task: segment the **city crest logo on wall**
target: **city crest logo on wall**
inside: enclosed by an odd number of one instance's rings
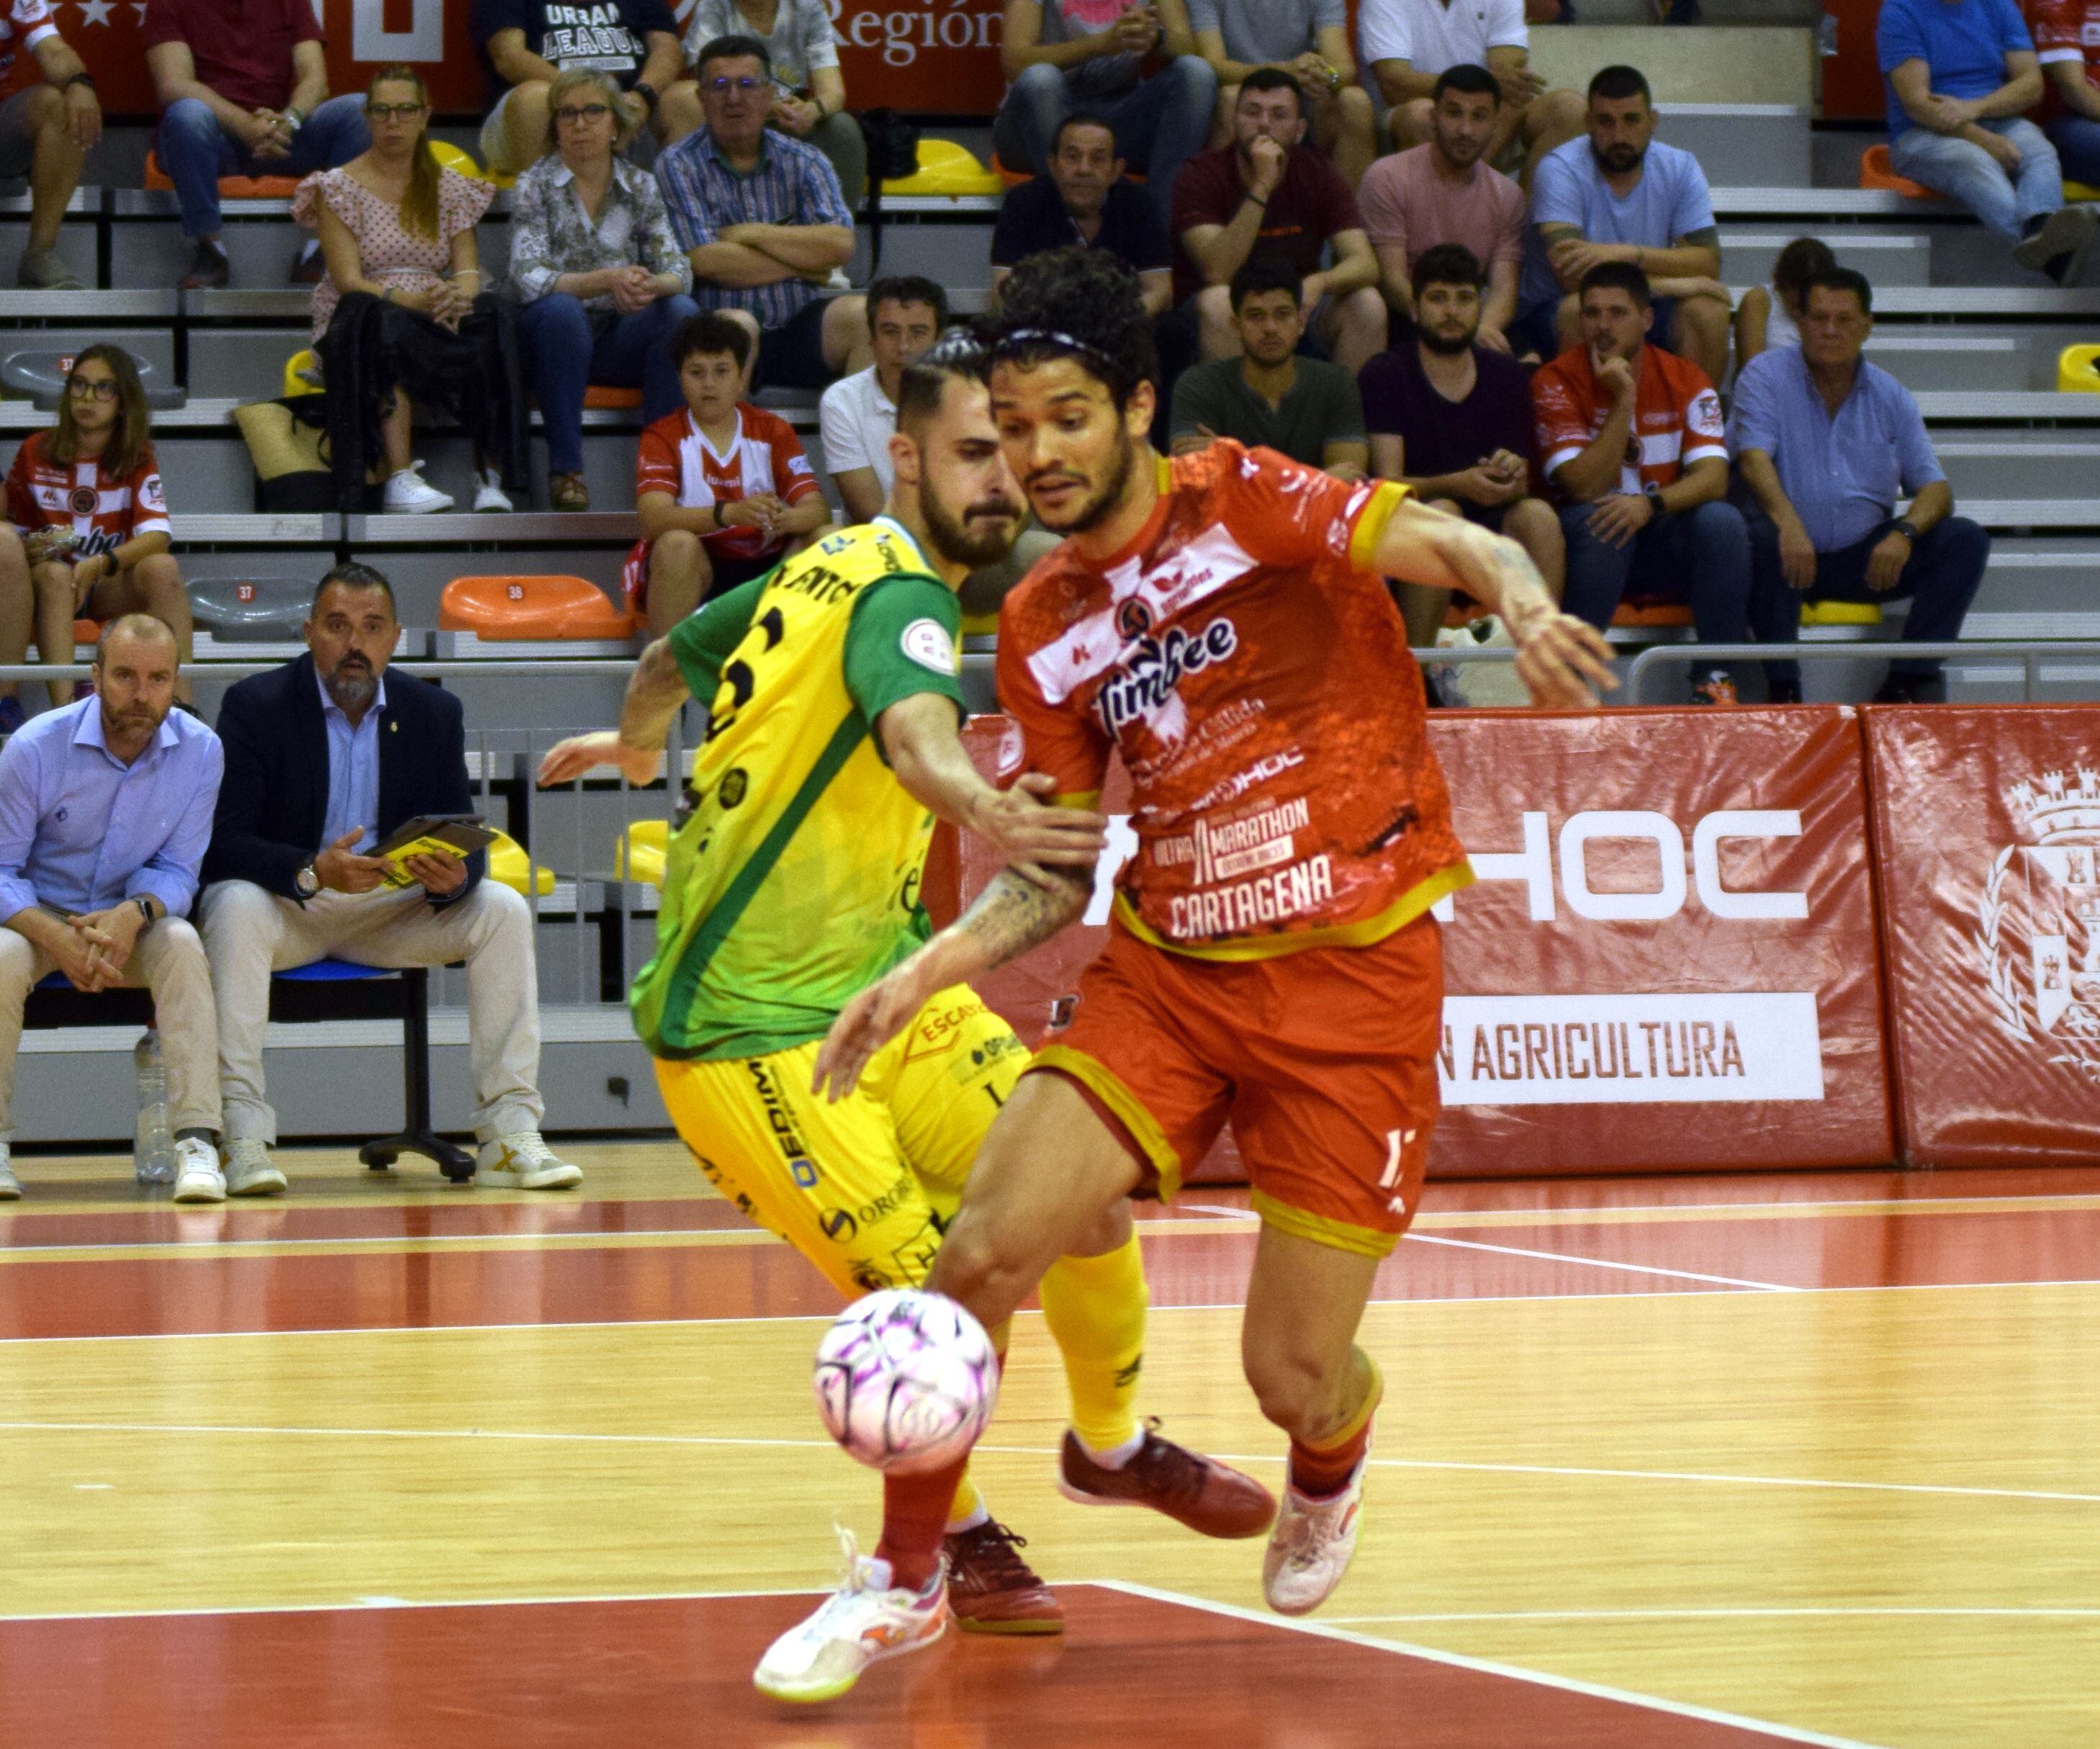
[[[2017,837],[1995,856],[1980,894],[1974,940],[1986,972],[1998,1029],[2016,1041],[2049,1050],[2050,1064],[2072,1068],[2100,1086],[2100,771],[2082,768],[2073,775],[2055,770],[2010,787],[2004,794]]]

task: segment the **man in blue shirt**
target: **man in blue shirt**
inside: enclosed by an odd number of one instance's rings
[[[711,40],[700,51],[697,81],[707,124],[660,153],[655,168],[677,244],[688,253],[695,278],[692,296],[702,310],[723,311],[750,328],[759,342],[748,381],[752,392],[770,385],[814,390],[872,362],[865,301],[858,296],[824,298],[823,289],[850,258],[855,248],[854,221],[830,161],[818,148],[766,126],[774,101],[770,52],[756,38],[734,36]]]
[[[111,623],[94,652],[95,690],[90,696],[36,718],[0,749],[0,1199],[22,1194],[10,1159],[9,1113],[26,996],[38,982],[56,970],[82,991],[150,987],[166,1062],[170,1126],[174,1136],[175,1200],[218,1203],[226,1195],[215,1141],[221,1123],[214,999],[202,943],[188,921],[223,766],[219,740],[194,714],[171,712],[178,664],[174,634],[158,619],[133,613]]]
[[[1588,87],[1587,138],[1568,142],[1542,159],[1532,187],[1531,227],[1520,288],[1519,316],[1509,334],[1517,350],[1551,360],[1582,339],[1577,289],[1590,269],[1608,261],[1629,263],[1646,275],[1653,299],[1655,339],[1698,365],[1713,384],[1726,382],[1728,357],[1731,299],[1721,282],[1718,233],[1705,174],[1692,153],[1653,141],[1655,116],[1648,82],[1635,68],[1613,65],[1599,71]]]
[[[2068,285],[2076,279],[2096,232],[2094,216],[2084,207],[2065,208],[2059,159],[2046,135],[2023,114],[2041,100],[2044,85],[2032,41],[2016,0],[1884,0],[1877,25],[1877,59],[1886,84],[1890,167],[1965,207],[1992,230],[2018,240],[2014,254],[2021,264]]]
[[[1737,379],[1729,430],[1730,448],[1754,507],[1745,509],[1753,550],[1752,629],[1760,641],[1796,642],[1802,598],[1876,603],[1899,595],[1913,598],[1904,635],[1912,643],[1955,640],[1988,561],[1989,536],[1974,522],[1952,515],[1953,497],[1910,391],[1861,356],[1871,325],[1871,288],[1863,275],[1839,267],[1812,276],[1806,288],[1800,347],[1770,349],[1745,366]],[[1938,661],[1897,660],[1876,701],[1917,702],[1943,696]],[[1772,702],[1798,702],[1802,693],[1797,663],[1766,665]],[[1899,492],[1911,495],[1904,517],[1894,515]]]

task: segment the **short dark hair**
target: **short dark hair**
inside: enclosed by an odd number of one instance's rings
[[[898,424],[900,430],[917,425],[938,413],[950,382],[959,378],[982,382],[988,377],[990,353],[980,338],[960,329],[944,336],[920,359],[904,368],[898,397]]]
[[[1582,277],[1577,288],[1578,298],[1592,289],[1617,289],[1626,291],[1639,308],[1652,307],[1653,296],[1648,276],[1641,268],[1629,262],[1608,261],[1592,267]]]
[[[1477,258],[1463,245],[1454,243],[1439,244],[1424,251],[1414,264],[1410,277],[1413,293],[1418,300],[1426,287],[1432,284],[1469,285],[1477,290],[1485,285],[1487,276]]]
[[[338,586],[354,592],[376,590],[385,595],[390,612],[398,619],[398,611],[392,587],[387,577],[373,567],[357,561],[346,560],[335,564],[318,581],[309,610],[316,612],[323,594],[332,586]]]
[[[1277,68],[1258,68],[1241,83],[1241,92],[1288,90],[1293,96],[1299,116],[1303,117],[1307,111],[1304,90],[1299,80],[1289,73]]]
[[[748,34],[737,33],[713,38],[703,46],[695,62],[695,76],[703,73],[710,61],[727,59],[752,58],[758,60],[765,76],[770,79],[772,68],[770,51],[763,40]]]
[[[865,300],[867,316],[871,325],[876,310],[884,303],[924,304],[933,310],[938,330],[947,325],[950,312],[946,289],[929,279],[918,275],[897,275],[878,279],[869,286]]]
[[[1837,266],[1835,257],[1827,245],[1815,237],[1801,237],[1789,242],[1777,255],[1771,278],[1780,288],[1801,292],[1816,275],[1831,271]]]
[[[1463,94],[1490,95],[1498,108],[1502,98],[1501,86],[1489,69],[1476,64],[1460,63],[1449,67],[1436,78],[1431,94],[1432,106],[1439,102],[1446,91],[1457,91]]]
[[[669,347],[673,369],[681,369],[687,358],[698,354],[729,355],[741,370],[750,362],[752,338],[745,325],[718,311],[703,311],[686,319],[675,332]]]
[[[1600,69],[1590,80],[1586,94],[1591,100],[1600,97],[1609,99],[1621,100],[1638,95],[1652,108],[1653,97],[1648,81],[1639,70],[1627,64],[1612,64]]]
[[[1054,157],[1061,147],[1065,134],[1073,128],[1079,126],[1091,126],[1101,128],[1110,134],[1113,148],[1120,155],[1120,148],[1112,124],[1096,113],[1082,110],[1068,114],[1054,130],[1051,144],[1051,156]]]
[[[1249,297],[1277,290],[1289,290],[1295,301],[1302,301],[1302,281],[1288,263],[1274,256],[1256,256],[1246,262],[1233,276],[1229,288],[1229,307],[1237,315]]]
[[[1133,268],[1108,251],[1077,245],[1026,257],[1001,286],[999,316],[986,329],[995,359],[1030,364],[1069,356],[1105,386],[1118,413],[1123,410],[1140,382],[1157,379],[1158,364],[1154,325],[1145,307],[1140,279]]]
[[[1856,298],[1863,314],[1872,315],[1873,297],[1870,282],[1859,270],[1833,265],[1808,277],[1802,286],[1802,299],[1804,310],[1810,294],[1819,288],[1847,293]]]

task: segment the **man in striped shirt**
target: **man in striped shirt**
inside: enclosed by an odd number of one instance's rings
[[[823,298],[823,291],[854,251],[854,219],[828,160],[816,148],[765,125],[774,100],[769,51],[757,38],[734,35],[710,41],[700,51],[697,77],[707,125],[660,154],[655,166],[676,240],[689,254],[695,276],[694,297],[703,310],[721,311],[750,328],[759,348],[752,368],[751,391],[771,385],[816,390],[841,373],[863,369],[872,360],[864,300],[857,296]]]

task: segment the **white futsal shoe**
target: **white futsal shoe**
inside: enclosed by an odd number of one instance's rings
[[[218,1151],[210,1142],[193,1135],[176,1139],[174,1144],[174,1173],[173,1200],[185,1204],[222,1203],[227,1195],[226,1182],[219,1168]]]
[[[223,1170],[227,1192],[231,1196],[245,1197],[280,1195],[286,1191],[288,1181],[284,1173],[274,1164],[265,1145],[257,1139],[232,1139],[225,1143],[223,1152]]]
[[[484,1181],[527,1190],[568,1189],[580,1186],[583,1176],[580,1168],[556,1156],[537,1131],[524,1130],[497,1136],[481,1146],[476,1168]]]
[[[945,1562],[922,1592],[891,1588],[888,1562],[859,1555],[851,1532],[839,1531],[847,1563],[846,1581],[810,1618],[774,1641],[754,1671],[753,1685],[761,1693],[777,1700],[810,1704],[834,1699],[850,1691],[867,1667],[878,1660],[930,1647],[941,1638],[949,1624]]]
[[[1293,1616],[1306,1614],[1322,1605],[1339,1584],[1352,1558],[1359,1531],[1366,1453],[1340,1491],[1328,1498],[1309,1498],[1288,1485],[1264,1561],[1264,1588],[1268,1603],[1278,1613]]]
[[[0,1140],[0,1200],[17,1200],[22,1195],[22,1186],[12,1168],[10,1142]]]

